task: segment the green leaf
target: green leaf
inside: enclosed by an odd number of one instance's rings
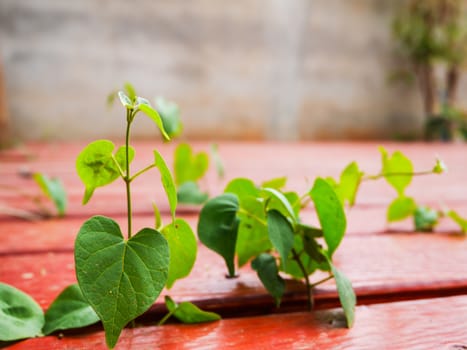
[[[211,144],[210,151],[211,149],[211,154],[215,164],[218,177],[221,178],[223,178],[225,174],[225,171],[222,159],[221,158],[218,149],[218,145],[216,144]]]
[[[104,325],[107,345],[111,348],[115,346],[122,329],[126,324],[147,310],[154,302],[166,284],[169,265],[169,249],[166,239],[158,232],[149,228],[144,228],[129,239],[125,240],[117,223],[110,218],[95,216],[84,223],[79,231],[75,244],[75,261],[76,273],[79,285],[87,302],[93,307]]]
[[[114,157],[113,152],[115,146],[111,141],[105,140],[98,140],[87,145],[81,152],[77,158],[76,165],[77,172],[80,178],[86,187],[85,195],[83,199],[83,205],[88,202],[96,188],[110,184],[120,176],[120,172],[115,160],[121,169],[125,169],[126,157],[125,146],[119,148]],[[135,154],[134,150],[131,146],[129,149],[129,162],[133,160]]]
[[[166,131],[165,131],[162,120],[158,112],[149,105],[147,104],[138,104],[138,109],[148,116],[151,120],[152,119],[159,129],[166,140],[170,140],[170,138]]]
[[[314,261],[318,264],[318,268],[322,270],[328,271],[330,269],[327,263],[328,260],[322,247],[311,234],[308,233],[311,231],[306,231],[303,237],[303,245],[305,253]]]
[[[207,201],[210,196],[206,193],[201,191],[199,187],[195,182],[191,181],[187,181],[179,186],[177,193],[177,198],[180,203],[193,204],[201,204]]]
[[[128,96],[131,101],[135,101],[137,96],[136,97],[136,92],[132,84],[128,82],[127,82],[125,83],[124,84],[124,89]]]
[[[342,205],[332,187],[327,181],[321,178],[317,178],[309,194],[314,202],[323,233],[326,244],[327,244],[329,257],[331,258],[344,236],[346,228],[346,217]]]
[[[266,253],[262,253],[253,260],[251,265],[253,269],[257,272],[259,278],[265,287],[275,300],[277,308],[279,307],[282,297],[285,291],[285,282],[278,273],[278,269],[276,263],[276,259],[271,255]]]
[[[260,194],[267,202],[266,210],[276,210],[280,212],[284,216],[291,220],[291,222],[293,225],[298,221],[294,209],[289,201],[285,195],[281,192],[275,189],[271,188],[261,188]]]
[[[464,234],[467,233],[467,219],[464,218],[460,216],[457,212],[453,210],[449,210],[447,214],[448,218],[449,217],[456,222],[459,226],[461,230]]]
[[[356,301],[356,296],[351,283],[349,279],[340,271],[333,265],[331,263],[332,272],[335,279],[340,302],[343,308],[347,323],[348,328],[351,328],[353,326],[355,313]]]
[[[287,192],[283,194],[289,203],[290,203],[295,214],[295,217],[298,218],[301,209],[301,199],[299,195],[295,192]]]
[[[161,97],[156,99],[156,107],[162,120],[164,128],[169,136],[172,138],[178,136],[182,132],[183,126],[180,119],[180,110],[177,104],[173,102],[167,100]]]
[[[46,174],[36,173],[32,176],[41,189],[44,194],[53,201],[56,208],[59,216],[63,216],[65,214],[67,203],[67,197],[66,192],[60,180],[55,178],[50,179]]]
[[[234,260],[239,221],[236,214],[239,207],[238,198],[233,194],[225,193],[208,201],[201,210],[199,217],[197,230],[200,241],[209,248],[221,255],[224,259],[226,263],[230,277],[235,276],[235,271]]]
[[[170,209],[172,217],[172,220],[175,220],[175,213],[177,205],[177,192],[174,181],[171,174],[169,169],[166,164],[164,160],[158,151],[154,150],[155,160],[155,165],[159,170],[161,174],[161,181],[169,201]]]
[[[289,253],[290,253],[294,243],[294,232],[292,227],[286,217],[283,216],[279,211],[275,210],[269,210],[267,214],[268,234],[271,242],[280,254],[284,268],[286,268],[287,260]]]
[[[219,315],[213,312],[209,312],[201,310],[195,305],[189,302],[183,302],[178,304],[173,301],[169,296],[165,296],[165,302],[168,309],[170,313],[180,321],[187,324],[199,323],[216,321],[222,319]]]
[[[427,207],[420,206],[415,209],[414,215],[414,219],[415,229],[418,231],[428,232],[433,230],[434,226],[438,223],[439,216],[437,211]]]
[[[243,198],[254,197],[259,196],[259,190],[254,183],[254,182],[249,179],[245,178],[236,178],[228,183],[225,189],[224,188],[224,193],[232,193],[236,195],[241,203]]]
[[[86,302],[78,285],[76,283],[65,288],[56,299],[52,303],[45,314],[45,324],[43,328],[43,333],[47,335],[57,330],[63,330],[84,327],[95,323],[99,321],[99,318],[91,306]]]
[[[125,108],[129,109],[133,109],[134,107],[132,101],[124,92],[120,91],[117,93],[120,101]]]
[[[155,220],[155,229],[158,230],[161,228],[162,224],[161,214],[159,209],[156,203],[154,202],[152,203]]]
[[[28,295],[12,286],[0,282],[0,341],[10,341],[37,336],[41,335],[41,330],[44,323],[44,317],[43,312],[39,305]]]
[[[209,164],[209,160],[208,156],[206,152],[200,152],[196,154],[193,154],[190,145],[184,143],[180,143],[177,147],[175,151],[174,158],[174,175],[176,184],[180,185],[188,181],[192,181],[195,182],[204,176],[208,168]]]
[[[404,196],[400,196],[393,200],[389,206],[387,210],[387,218],[388,222],[392,222],[402,220],[412,215],[416,208],[416,204],[413,198]]]
[[[278,190],[282,189],[286,184],[287,180],[287,177],[280,177],[272,179],[263,182],[261,185],[261,187],[266,188],[272,188]]]
[[[390,158],[387,152],[382,146],[379,149],[382,155],[382,173],[386,180],[391,186],[395,188],[399,195],[402,196],[406,187],[410,184],[413,176],[413,166],[411,160],[399,151],[394,152]],[[405,174],[403,175],[396,175],[398,174]]]
[[[241,201],[237,215],[240,220],[236,248],[238,259],[238,264],[240,267],[244,265],[253,257],[272,248],[271,242],[269,238],[266,217],[264,211],[263,204],[253,197],[244,197]]]
[[[358,190],[363,174],[359,169],[357,162],[352,162],[344,169],[340,176],[340,182],[335,191],[337,195],[343,204],[348,201],[349,205],[353,207]]]
[[[170,255],[170,260],[168,272],[168,277],[166,286],[169,290],[176,280],[188,276],[192,269],[196,259],[197,251],[197,240],[189,224],[184,219],[178,219],[173,222],[162,229],[162,234],[168,242]]]

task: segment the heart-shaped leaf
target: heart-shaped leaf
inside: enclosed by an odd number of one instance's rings
[[[247,198],[256,197],[259,195],[259,190],[254,183],[254,182],[249,179],[245,178],[236,178],[228,183],[224,190],[224,193],[231,193],[235,194],[238,198],[240,203],[242,202],[243,198]]]
[[[111,141],[105,140],[98,140],[87,145],[81,152],[77,158],[76,165],[77,172],[80,178],[86,187],[85,195],[83,199],[83,205],[88,202],[96,188],[109,184],[116,180],[120,175],[119,167],[124,170],[126,162],[126,148],[123,146],[118,149],[114,156],[113,153],[115,146]],[[129,161],[132,161],[135,153],[133,148],[129,146]]]
[[[52,303],[45,314],[45,324],[43,328],[43,333],[47,335],[57,330],[63,330],[84,327],[95,323],[99,321],[99,318],[93,309],[84,298],[78,284],[74,284],[69,286],[64,290],[60,294]]]
[[[439,217],[439,213],[435,210],[424,206],[420,206],[415,209],[414,215],[414,219],[415,229],[418,231],[427,232],[431,232],[438,222]]]
[[[344,205],[347,200],[351,207],[354,205],[356,196],[363,174],[360,170],[356,162],[352,162],[343,170],[340,176],[340,183],[336,186],[335,191],[337,195]]]
[[[285,291],[285,282],[279,274],[275,258],[271,255],[266,253],[262,253],[253,260],[251,265],[254,270],[257,271],[258,276],[265,287],[275,300],[277,308],[279,307],[281,299]]]
[[[196,259],[197,251],[197,240],[191,228],[187,222],[181,219],[178,219],[163,228],[162,233],[168,242],[170,254],[170,259],[167,283],[167,288],[170,289],[176,280],[188,276],[192,269]]]
[[[268,232],[270,240],[273,245],[279,253],[282,261],[282,265],[286,268],[288,255],[290,253],[294,243],[294,232],[292,227],[286,217],[283,216],[279,211],[275,210],[271,210],[267,212],[267,216]]]
[[[59,216],[63,216],[65,214],[67,203],[67,197],[66,192],[60,180],[56,178],[50,178],[44,174],[40,173],[36,173],[32,176],[41,189],[45,195],[53,201],[57,210]]]
[[[169,136],[172,138],[179,135],[182,131],[183,127],[180,118],[180,110],[177,104],[171,101],[169,101],[159,96],[156,101],[156,107],[162,120],[164,128]]]
[[[266,188],[271,188],[279,190],[283,188],[286,184],[287,180],[287,177],[280,177],[272,179],[263,182],[261,185],[261,187]]]
[[[328,247],[328,253],[330,258],[339,245],[345,233],[346,227],[346,219],[342,204],[338,198],[331,185],[325,180],[321,178],[317,178],[310,192],[310,195],[314,203],[322,229],[325,241]]]
[[[197,154],[193,154],[190,145],[183,143],[178,145],[175,151],[174,158],[174,175],[176,184],[180,185],[188,181],[191,181],[195,182],[204,176],[208,168],[209,164],[209,160],[208,156],[206,152],[201,152]]]
[[[41,330],[44,324],[44,315],[42,310],[38,304],[28,295],[12,286],[0,282],[0,341],[11,341],[41,335]]]
[[[180,321],[187,324],[199,323],[206,322],[210,322],[220,320],[221,318],[218,314],[211,312],[204,311],[200,309],[195,305],[189,302],[183,302],[178,304],[173,301],[169,296],[165,296],[165,303],[170,313]]]
[[[402,196],[406,187],[409,185],[412,179],[413,167],[411,160],[405,156],[402,152],[398,151],[394,152],[390,158],[386,150],[382,146],[379,149],[382,155],[382,173],[388,183],[394,188],[395,188],[399,195]]]
[[[201,191],[197,183],[192,181],[188,181],[180,185],[177,191],[177,198],[180,203],[191,204],[201,204],[207,201],[209,197],[207,193]]]
[[[99,216],[95,216],[84,223],[79,232],[75,244],[75,259],[76,273],[79,285],[87,302],[93,307],[104,325],[107,345],[111,348],[115,346],[122,329],[126,324],[147,310],[154,302],[166,284],[169,264],[169,248],[166,240],[159,232],[149,228],[144,228],[129,239],[125,240],[117,223],[110,218]]]
[[[224,259],[226,263],[230,277],[235,276],[235,272],[234,259],[238,228],[239,221],[236,215],[239,206],[237,197],[233,194],[229,193],[225,193],[208,201],[202,209],[200,213],[197,230],[199,238],[204,245],[221,255]]]
[[[413,198],[404,196],[402,195],[393,200],[387,209],[387,218],[388,222],[392,222],[402,220],[412,215],[416,208],[416,204]]]
[[[171,212],[172,216],[172,220],[175,220],[175,213],[177,205],[177,191],[170,171],[160,153],[155,150],[154,152],[155,158],[155,165],[159,170],[161,174],[161,181],[165,190],[168,199]]]
[[[240,267],[247,263],[251,258],[263,252],[271,249],[272,245],[269,238],[266,217],[264,211],[263,204],[257,199],[253,197],[244,197],[240,202],[240,207],[238,211],[238,217],[240,220],[236,248],[238,259],[238,264]]]

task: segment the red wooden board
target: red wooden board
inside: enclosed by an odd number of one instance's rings
[[[194,325],[168,325],[159,327],[149,326],[124,330],[118,343],[116,349],[292,349],[418,349],[439,349],[454,350],[465,349],[467,345],[465,326],[467,322],[467,296],[401,302],[377,305],[356,307],[356,321],[352,329],[344,328],[342,310],[329,310],[310,313],[291,313],[287,314],[222,320],[217,322]],[[105,349],[104,333],[100,331],[81,335],[66,335],[61,339],[54,336],[27,340],[10,347],[11,350],[30,349],[40,350],[63,349]]]

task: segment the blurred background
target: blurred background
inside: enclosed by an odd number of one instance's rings
[[[466,48],[465,1],[453,0],[396,1],[392,0],[240,0],[236,1],[186,0],[157,1],[151,0],[87,0],[73,1],[51,0],[0,0],[0,109],[1,139],[10,141],[88,139],[121,136],[125,121],[120,108],[107,106],[106,100],[109,93],[129,82],[135,86],[138,94],[152,100],[160,95],[179,104],[186,139],[285,140],[319,140],[420,139],[425,137],[447,139],[462,136],[465,118],[463,110],[467,103],[467,82],[462,79]],[[151,121],[142,120],[134,125],[134,134],[142,138],[154,137],[158,133]]]

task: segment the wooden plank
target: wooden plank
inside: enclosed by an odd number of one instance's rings
[[[310,182],[317,176],[337,176],[347,163],[355,159],[361,163],[362,168],[371,173],[377,173],[380,169],[380,157],[375,143],[363,144],[359,143],[335,144],[309,143],[286,144],[272,143],[224,143],[221,147],[226,169],[226,178],[220,181],[212,170],[203,182],[203,187],[213,195],[220,193],[228,181],[236,177],[249,177],[258,182],[277,176],[288,176],[289,180],[288,188],[303,193],[309,190]],[[96,213],[107,214],[124,212],[124,188],[118,183],[97,190],[89,206],[81,206],[83,186],[75,173],[75,158],[84,144],[73,143],[66,144],[33,144],[29,147],[36,156],[19,162],[5,160],[0,168],[1,181],[5,186],[18,187],[29,193],[38,191],[34,183],[19,176],[18,172],[28,172],[42,171],[50,175],[61,178],[69,192],[70,200],[69,214],[74,215]],[[429,169],[433,166],[435,154],[439,154],[449,166],[449,172],[440,176],[433,175],[417,178],[407,190],[407,194],[416,197],[419,202],[426,204],[444,203],[448,205],[465,204],[467,200],[465,151],[466,145],[412,144],[386,144],[390,150],[402,149],[414,159],[416,169]],[[136,198],[136,210],[147,212],[152,200],[164,198],[163,191],[153,174],[144,174],[135,184],[133,192]],[[358,205],[387,205],[395,197],[395,191],[382,180],[363,184],[357,201]],[[170,164],[175,146],[156,143],[134,142],[139,156],[132,166],[138,170],[153,159],[152,148],[159,148]],[[0,200],[4,199],[21,207],[31,205],[10,191],[0,190]],[[193,143],[196,150],[208,150],[209,143]]]
[[[81,225],[94,214],[90,212],[88,216],[75,216],[69,215],[64,218],[53,218],[45,220],[30,221],[8,218],[10,219],[0,220],[1,231],[5,233],[0,238],[0,254],[17,253],[72,250],[75,238]],[[410,233],[414,231],[414,225],[411,219],[393,223],[386,223],[386,207],[356,207],[347,212],[347,231],[346,236],[380,235],[402,233]],[[193,230],[196,231],[198,216],[198,208],[191,206],[178,206],[177,216],[188,221]],[[443,218],[435,230],[436,235],[447,235],[460,232],[459,226],[447,218]],[[134,217],[134,227],[138,229],[145,227],[154,227],[153,213],[138,212]],[[318,220],[314,211],[310,208],[303,212],[301,217],[304,223],[316,224]],[[124,229],[126,225],[126,216],[120,214],[111,217]],[[467,205],[452,207],[467,218]],[[162,214],[163,223],[169,223],[171,219],[169,214]]]
[[[467,348],[465,328],[467,321],[467,296],[454,297],[392,303],[368,306],[357,307],[355,324],[352,329],[344,328],[342,310],[328,310],[309,313],[294,313],[256,317],[228,319],[217,322],[194,325],[182,325],[174,324],[157,327],[153,326],[140,327],[124,330],[118,343],[116,349],[250,349],[370,349],[435,349],[458,350]],[[66,335],[62,338],[51,336],[23,341],[11,346],[10,350],[33,349],[39,350],[60,349],[106,349],[103,331],[98,331],[80,335],[76,334]]]
[[[335,255],[335,263],[351,280],[362,303],[379,302],[383,299],[405,299],[438,295],[451,295],[467,292],[467,253],[467,238],[455,235],[397,234],[374,236],[356,236],[345,239]],[[234,312],[238,305],[256,305],[259,313],[272,308],[271,298],[267,294],[253,271],[248,265],[240,270],[240,277],[235,279],[224,279],[226,271],[222,258],[200,245],[198,258],[190,277],[177,283],[169,293],[179,300],[196,300],[202,302],[207,308],[223,308],[227,313]],[[62,289],[75,281],[72,251],[68,251],[33,254],[7,254],[0,256],[0,281],[14,285],[32,295],[45,309]],[[301,308],[305,305],[304,286],[297,283],[290,283],[288,292],[284,307]],[[328,305],[337,305],[337,298],[334,285],[331,281],[320,286],[317,292],[317,304]],[[324,274],[319,274],[313,278],[319,280]]]

